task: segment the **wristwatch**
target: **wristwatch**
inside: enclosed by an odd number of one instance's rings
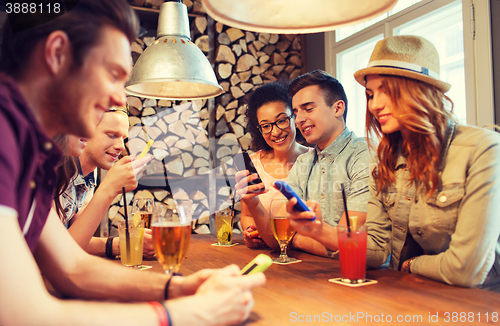
[[[404,272],[409,273],[411,273],[411,266],[413,262],[418,256],[417,256],[410,258],[407,263],[405,267]]]

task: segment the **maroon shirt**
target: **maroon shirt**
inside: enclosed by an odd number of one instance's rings
[[[13,79],[0,72],[0,206],[5,206],[14,209],[18,214],[19,225],[32,252],[35,248],[51,207],[56,184],[56,174],[55,169],[61,157],[60,151],[42,129],[33,115]],[[29,217],[33,202],[35,202],[33,214]]]

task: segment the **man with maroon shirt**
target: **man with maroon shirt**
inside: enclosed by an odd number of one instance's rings
[[[111,106],[122,106],[127,103],[122,89],[131,72],[130,44],[135,38],[138,30],[137,18],[124,0],[60,0],[35,7],[35,13],[17,13],[6,5],[7,11],[11,13],[4,29],[0,61],[0,130],[0,222],[0,325],[106,324],[161,325],[223,325],[240,323],[249,316],[253,303],[251,288],[266,282],[263,274],[240,276],[237,266],[230,266],[219,271],[204,270],[187,277],[173,277],[167,284],[167,276],[159,273],[146,273],[121,266],[84,252],[67,232],[54,210],[50,211],[55,187],[55,168],[61,156],[60,150],[54,146],[51,138],[58,134],[71,133],[81,137],[91,137],[99,120]],[[41,277],[41,272],[57,291],[65,296],[84,300],[61,300],[49,294]],[[40,14],[48,5],[52,10],[50,19],[46,19]],[[173,300],[159,303],[168,297]],[[137,302],[125,304],[116,301]]]

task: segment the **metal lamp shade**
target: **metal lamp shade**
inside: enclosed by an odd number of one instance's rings
[[[334,30],[344,26],[350,25],[373,18],[387,11],[395,5],[398,0],[202,0],[203,5],[210,16],[216,20],[227,25],[250,31],[266,33],[286,34],[307,33],[314,33]]]
[[[176,100],[177,99],[200,99],[214,97],[222,93],[222,88],[218,83],[214,72],[209,62],[203,53],[190,39],[189,23],[187,9],[184,4],[176,2],[166,2],[161,5],[158,24],[157,38],[151,45],[147,47],[138,59],[132,71],[132,75],[125,88],[125,93],[140,97]]]

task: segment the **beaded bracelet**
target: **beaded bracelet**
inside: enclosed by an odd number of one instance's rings
[[[114,259],[116,256],[117,255],[113,255],[112,244],[113,246],[113,241],[114,237],[108,237],[107,242],[106,240],[105,253],[106,257],[110,259]]]
[[[168,325],[171,326],[172,326],[171,318],[167,308],[164,302],[160,302],[160,303],[163,307],[167,317],[168,321]]]
[[[171,326],[169,313],[165,306],[160,303],[160,302],[155,301],[151,301],[147,303],[150,304],[154,309],[158,317],[160,326]]]

